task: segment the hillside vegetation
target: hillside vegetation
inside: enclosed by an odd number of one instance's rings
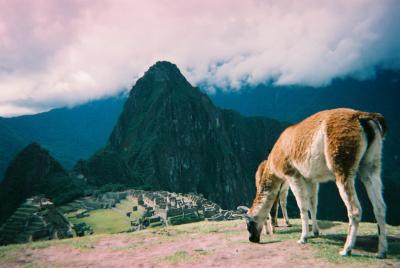
[[[364,223],[360,225],[358,241],[352,256],[348,257],[339,257],[338,252],[343,245],[347,229],[347,223],[324,221],[319,222],[323,234],[318,238],[310,238],[308,244],[299,246],[296,242],[301,232],[300,220],[293,220],[293,227],[278,227],[275,233],[272,237],[264,235],[260,244],[249,243],[244,220],[219,222],[201,222],[189,224],[149,229],[132,233],[124,233],[112,235],[96,235],[63,240],[38,242],[0,247],[0,267],[7,267],[80,267],[84,266],[99,267],[136,267],[141,266],[148,267],[152,266],[183,267],[259,267],[263,266],[274,267],[280,266],[285,267],[334,267],[338,266],[353,267],[376,267],[391,266],[395,267],[400,265],[400,232],[399,228],[389,226],[389,250],[388,259],[380,260],[374,258],[377,243],[376,234],[376,228],[374,224]]]

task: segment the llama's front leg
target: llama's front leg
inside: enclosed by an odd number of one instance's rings
[[[306,184],[303,178],[295,178],[291,180],[290,185],[296,199],[296,201],[300,211],[301,220],[302,224],[302,231],[300,239],[298,241],[299,244],[305,244],[307,240],[308,236],[308,192]]]
[[[274,227],[277,226],[278,199],[279,194],[278,192],[278,195],[275,199],[267,218],[267,219],[264,224],[264,225],[266,228],[266,233],[272,235],[274,231]]]
[[[271,214],[269,214],[265,222],[264,223],[265,228],[266,230],[266,234],[273,235],[274,231],[274,228],[272,224],[271,218]]]
[[[318,192],[319,184],[317,183],[308,182],[308,184],[310,207],[309,206],[312,222],[312,230],[315,237],[318,237],[319,235],[319,228],[317,220],[317,216],[318,196]]]
[[[337,177],[336,182],[341,197],[347,208],[348,215],[349,221],[349,228],[347,238],[343,250],[339,254],[343,256],[347,256],[351,254],[351,251],[356,241],[356,237],[359,223],[361,219],[362,212],[360,204],[355,190],[354,183],[354,177],[349,177],[345,178],[341,177]]]

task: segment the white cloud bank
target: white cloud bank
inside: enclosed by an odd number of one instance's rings
[[[115,94],[123,88],[130,87],[156,60],[167,60],[176,63],[191,83],[237,90],[244,84],[256,85],[272,79],[279,85],[304,85],[319,86],[328,84],[333,78],[346,76],[367,77],[374,74],[375,67],[400,69],[400,2],[396,0],[287,1],[283,0],[260,1],[232,0],[161,0],[125,1],[119,0],[77,1],[28,0],[0,1],[0,115],[6,116],[39,112],[54,107],[67,105],[72,106],[93,99]]]

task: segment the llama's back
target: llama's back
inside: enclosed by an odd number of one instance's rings
[[[284,174],[290,176],[302,175],[303,177],[314,178],[318,180],[326,180],[331,179],[337,175],[346,176],[355,171],[368,145],[367,132],[362,124],[363,120],[367,122],[372,121],[367,125],[374,124],[377,126],[378,122],[384,122],[383,118],[380,114],[363,112],[351,109],[343,108],[321,111],[286,129],[282,134],[275,145],[271,153],[273,164],[278,173]],[[384,132],[387,128],[385,123],[381,123],[384,124],[381,128]]]

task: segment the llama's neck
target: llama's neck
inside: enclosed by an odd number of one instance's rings
[[[250,209],[248,214],[253,217],[258,221],[264,221],[268,215],[279,191],[282,181],[278,178],[272,175],[273,174],[268,174],[261,179],[259,188],[257,190],[256,196]]]
[[[249,215],[255,218],[266,218],[268,214],[266,211],[265,206],[268,200],[268,193],[266,192],[257,192],[256,196],[253,202],[252,206],[249,210]]]

